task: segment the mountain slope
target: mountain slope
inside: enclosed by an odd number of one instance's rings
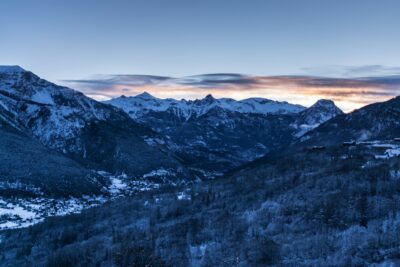
[[[240,266],[397,266],[399,262],[400,230],[399,224],[400,184],[398,168],[399,162],[398,158],[366,164],[370,159],[367,151],[340,146],[328,150],[291,152],[286,156],[271,158],[269,162],[243,170],[229,177],[197,184],[189,188],[178,188],[138,195],[128,199],[118,200],[76,215],[50,219],[29,229],[5,232],[0,247],[0,262],[5,266],[24,266],[34,264],[52,266],[66,265],[79,266],[114,266],[136,265],[181,266]]]
[[[379,103],[375,103],[354,111],[348,114],[342,114],[325,123],[306,134],[302,137],[303,143],[308,144],[312,143],[326,145],[330,146],[339,143],[353,140],[358,142],[379,139],[377,140],[392,139],[400,136],[400,97],[396,97],[388,101]]]
[[[161,143],[163,137],[157,134],[149,128],[134,121],[124,112],[117,108],[92,100],[81,93],[68,88],[56,85],[40,78],[36,75],[17,66],[3,66],[0,70],[0,104],[7,113],[7,118],[14,127],[27,134],[33,136],[46,146],[61,152],[91,168],[98,169],[104,169],[111,172],[124,172],[131,176],[139,177],[144,174],[160,168],[182,169],[181,165]],[[151,146],[144,140],[152,140]]]
[[[6,197],[31,196],[44,196],[61,197],[76,196],[98,194],[106,183],[103,178],[94,172],[87,169],[81,164],[69,158],[62,154],[47,148],[31,137],[3,123],[0,127],[0,175],[1,179],[0,184],[0,196]]]

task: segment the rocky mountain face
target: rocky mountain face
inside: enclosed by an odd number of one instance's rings
[[[301,139],[305,145],[313,143],[327,146],[331,146],[341,142],[347,142],[352,141],[361,142],[375,140],[391,140],[400,137],[400,97],[396,97],[388,101],[379,103],[375,103],[354,111],[348,114],[343,114],[336,117],[304,135]]]
[[[343,114],[343,112],[335,105],[333,101],[329,100],[321,99],[314,104],[310,107],[298,113],[297,117],[292,125],[297,131],[295,134],[296,137],[299,137],[318,126],[322,123],[327,121],[336,116]]]
[[[50,148],[52,156],[57,152],[57,157],[65,159],[67,157],[77,163],[74,168],[85,168],[75,179],[86,175],[89,169],[104,170],[114,173],[125,173],[130,176],[138,178],[155,170],[162,168],[175,174],[179,173],[186,177],[184,167],[164,145],[165,141],[161,136],[149,128],[132,120],[126,113],[115,107],[92,100],[81,93],[68,88],[59,86],[42,79],[32,73],[17,66],[1,66],[0,71],[0,121],[3,126],[2,131],[12,130],[12,136],[8,135],[3,136],[2,141],[7,137],[19,136],[19,141],[29,139],[28,143],[34,142],[35,147],[42,146],[35,155],[39,157],[40,151],[43,151],[42,158],[48,157]],[[0,151],[3,156],[18,154],[22,148],[16,146],[1,147]],[[38,163],[31,175],[37,178],[44,173],[39,171],[34,175],[38,169],[43,168]],[[14,162],[13,166],[18,167],[23,161],[19,160]],[[66,166],[65,175],[72,177],[68,174],[69,162]],[[53,168],[60,167],[62,172],[63,166],[55,164]],[[2,165],[5,169],[10,170],[9,166]],[[47,161],[53,161],[50,157]],[[23,171],[27,170],[24,165]],[[54,164],[58,160],[53,160]]]
[[[270,151],[289,144],[305,133],[342,112],[330,100],[321,100],[309,108],[293,105],[286,102],[278,102],[260,98],[252,98],[239,101],[231,99],[216,99],[210,95],[202,99],[193,101],[155,98],[146,92],[134,97],[120,97],[106,102],[124,110],[133,118],[150,127],[157,132],[167,136],[174,146],[169,147],[190,166],[218,174],[239,166],[254,159],[262,156]]]

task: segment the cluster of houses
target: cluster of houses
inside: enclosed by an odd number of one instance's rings
[[[375,149],[376,149],[378,153],[382,153],[381,154],[377,155],[375,155],[375,159],[385,159],[393,157],[399,157],[400,155],[400,144],[394,144],[393,143],[393,142],[397,143],[398,142],[400,143],[400,137],[397,137],[392,139],[392,141],[384,141],[386,142],[378,141],[365,141],[357,142],[353,140],[343,142],[342,145],[343,147],[364,146],[370,146]],[[321,150],[325,150],[327,146],[319,145],[315,145],[310,148],[310,150],[316,151]]]

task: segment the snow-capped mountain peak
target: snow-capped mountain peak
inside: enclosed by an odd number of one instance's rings
[[[343,111],[338,108],[332,100],[321,99],[317,101],[317,102],[307,109],[306,109],[298,114],[299,116],[294,124],[293,123],[294,127],[298,128],[299,130],[296,136],[300,136],[312,129],[316,128],[316,127],[325,122],[338,115],[343,114]]]
[[[206,113],[213,108],[218,107],[232,112],[264,114],[277,114],[298,113],[305,109],[305,107],[284,102],[273,101],[268,99],[258,98],[251,98],[238,101],[230,98],[222,98],[218,99],[209,94],[204,99],[189,100],[181,99],[183,100],[170,99],[172,98],[164,99],[157,98],[145,92],[136,96],[130,97],[118,97],[105,102],[123,109],[126,112],[133,118],[139,118],[151,111],[159,112],[171,109],[185,117],[187,119],[192,116],[200,116]]]
[[[322,99],[320,99],[314,104],[309,108],[307,113],[310,113],[319,114],[326,117],[325,121],[330,118],[339,115],[343,113],[335,104],[332,100]]]
[[[189,101],[187,102],[190,113],[195,113],[199,116],[208,112],[210,109],[216,107],[214,106],[219,106],[223,105],[226,100],[227,99],[219,99],[219,100],[215,98],[210,94],[207,95],[207,96],[202,99],[197,99],[193,101]]]
[[[334,102],[332,100],[326,99],[321,99],[319,100],[310,107],[336,107]]]
[[[207,96],[201,100],[205,103],[211,103],[215,101],[216,99],[211,95],[213,94],[207,94],[209,95],[205,95]]]
[[[144,92],[135,96],[138,98],[145,99],[155,99],[155,97],[149,93],[145,91],[146,92]]]
[[[45,145],[58,150],[75,153],[82,153],[83,149],[79,139],[76,137],[89,122],[98,121],[105,121],[113,115],[125,117],[123,113],[114,112],[115,108],[109,107],[87,97],[82,93],[66,87],[58,86],[41,78],[29,71],[27,71],[18,66],[0,66],[0,103],[8,112],[19,119],[14,121],[14,127],[21,129],[25,128]]]

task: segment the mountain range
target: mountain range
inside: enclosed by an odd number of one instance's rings
[[[10,168],[8,163],[2,165],[2,176],[5,182],[4,188],[8,188],[10,184],[19,182],[49,193],[59,185],[55,192],[67,195],[98,193],[108,182],[96,174],[97,171],[105,171],[116,174],[125,174],[134,179],[140,179],[144,176],[163,183],[167,181],[173,182],[212,178],[263,155],[267,152],[292,142],[299,136],[330,118],[342,113],[331,101],[322,100],[309,108],[287,103],[258,98],[254,98],[238,101],[231,99],[216,99],[210,95],[200,100],[189,100],[159,99],[145,93],[132,97],[121,97],[102,103],[94,100],[77,91],[51,83],[18,66],[1,66],[0,71],[0,118],[4,135],[3,141],[8,144],[13,142],[18,144],[1,147],[1,154],[16,168]],[[30,154],[33,158],[27,162],[14,156]],[[77,186],[81,190],[76,190],[75,180],[86,181],[87,186]],[[33,147],[19,145],[23,143],[32,144]],[[49,153],[55,157],[41,157]],[[31,152],[34,146],[35,154]]]
[[[88,183],[99,184],[96,175],[86,175],[93,170],[103,170],[114,173],[125,173],[133,177],[139,177],[160,168],[170,169],[177,173],[185,173],[185,168],[163,144],[163,138],[149,128],[133,120],[123,111],[106,104],[101,103],[87,97],[80,92],[45,81],[34,74],[17,66],[2,66],[0,70],[0,118],[3,131],[12,132],[12,136],[20,136],[15,139],[22,144],[23,140],[34,140],[37,152],[44,159],[29,166],[17,167],[26,162],[11,158],[25,148],[21,145],[11,145],[1,148],[1,155],[10,158],[16,168],[27,175],[35,187],[39,184],[33,182],[44,177],[51,180],[57,185],[59,177],[67,176],[70,180],[79,179],[88,180]],[[2,164],[2,178],[15,182],[26,179],[26,175],[20,176],[15,176],[10,166]],[[76,187],[71,184],[65,186],[66,194],[75,194]],[[67,171],[71,164],[79,170],[80,175],[71,174]],[[55,158],[45,158],[49,150],[59,155]],[[62,176],[53,177],[58,174],[56,170],[62,171],[67,168]],[[44,169],[41,164],[48,165],[51,169]],[[9,143],[13,142],[3,138],[2,141]],[[65,162],[70,163],[65,166]]]
[[[0,229],[26,227],[47,218],[43,222],[28,228],[1,231],[0,265],[5,266],[237,266],[398,266],[400,256],[399,214],[400,196],[400,97],[373,104],[345,114],[330,100],[320,100],[308,108],[287,103],[255,98],[238,101],[231,99],[217,99],[210,95],[198,100],[160,99],[145,93],[132,97],[121,97],[101,103],[71,89],[53,84],[17,66],[1,66],[0,74]],[[94,200],[87,195],[97,195],[101,200],[96,206],[76,214],[48,218],[83,210],[67,208],[78,206],[85,200],[89,208]],[[30,220],[39,206],[41,214],[37,221]],[[113,198],[103,198],[107,193]]]
[[[174,112],[187,120],[192,117],[198,117],[205,114],[212,109],[218,107],[233,112],[263,114],[277,114],[296,113],[305,109],[305,107],[284,102],[280,102],[262,98],[251,98],[238,101],[228,98],[216,99],[211,95],[207,95],[204,99],[188,100],[183,99],[179,100],[170,98],[166,99],[160,99],[153,96],[146,92],[145,92],[133,97],[127,97],[123,95],[105,102],[121,108],[133,118],[138,118],[142,117],[147,113],[153,111],[160,112],[167,111]]]
[[[291,143],[304,134],[324,122],[343,113],[331,100],[320,100],[308,108],[283,102],[279,102],[260,98],[252,98],[239,101],[227,98],[217,99],[208,94],[204,99],[192,100],[159,99],[146,92],[133,97],[123,96],[104,102],[123,109],[134,119],[168,138],[175,144],[169,148],[186,161],[184,162],[192,167],[203,169],[211,172],[222,173],[262,156],[268,152]]]

